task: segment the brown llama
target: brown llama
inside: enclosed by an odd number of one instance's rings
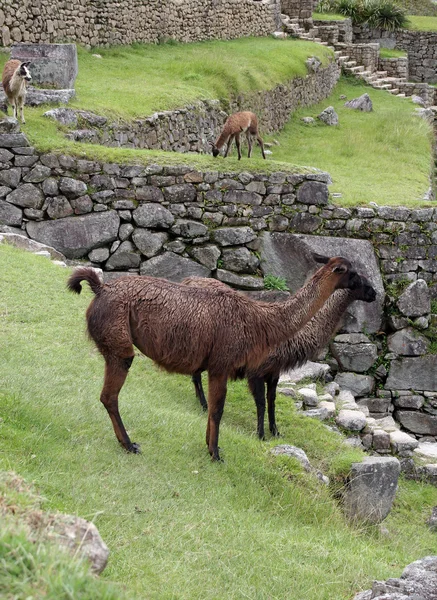
[[[230,149],[233,140],[235,139],[238,155],[238,160],[241,160],[240,139],[240,133],[245,132],[248,144],[248,158],[251,158],[252,148],[252,136],[256,137],[256,139],[261,148],[263,158],[266,159],[263,141],[260,136],[258,130],[258,123],[256,115],[252,112],[246,111],[232,114],[226,120],[221,133],[215,142],[210,142],[212,146],[212,154],[216,158],[226,142],[227,146],[224,156],[226,158]]]
[[[31,81],[31,76],[27,67],[31,62],[21,62],[20,60],[12,59],[7,61],[4,67],[2,75],[2,83],[4,91],[8,101],[13,106],[13,114],[14,118],[18,119],[18,112],[20,112],[21,120],[23,124],[25,123],[23,107],[25,99],[27,82]]]
[[[250,391],[254,398],[257,409],[257,431],[260,439],[264,439],[264,422],[266,402],[265,395],[265,386],[267,390],[267,398],[269,425],[270,432],[275,436],[279,436],[275,418],[275,408],[276,392],[280,374],[289,370],[300,366],[309,360],[316,358],[321,349],[326,346],[329,341],[341,325],[341,319],[348,306],[355,301],[359,300],[369,303],[374,301],[376,297],[376,292],[369,282],[364,276],[360,276],[361,284],[355,289],[343,289],[335,291],[312,319],[291,338],[269,353],[264,362],[254,369],[239,369],[231,375],[231,379],[247,378]],[[215,287],[226,284],[207,278],[191,277],[183,280],[183,284],[200,287],[211,286]],[[201,371],[197,371],[192,377],[196,394],[202,407],[206,410],[207,406],[202,385]]]
[[[327,263],[318,270],[302,289],[284,303],[276,304],[255,301],[229,289],[194,288],[162,279],[140,276],[124,277],[102,284],[95,270],[88,267],[77,268],[68,280],[68,289],[80,294],[82,281],[87,281],[95,295],[86,313],[88,333],[105,359],[105,377],[100,399],[110,416],[117,439],[127,451],[139,452],[139,446],[131,442],[123,424],[118,408],[118,397],[134,357],[134,346],[167,371],[190,375],[207,369],[209,385],[206,442],[213,460],[220,460],[218,444],[220,422],[223,412],[229,375],[243,366],[254,370],[272,349],[293,335],[317,312],[332,293],[339,288],[355,288],[361,280],[347,259],[318,257],[318,261]]]

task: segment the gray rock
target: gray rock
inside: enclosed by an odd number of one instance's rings
[[[413,437],[407,433],[399,430],[394,431],[390,432],[390,442],[393,453],[395,453],[402,457],[411,456],[414,450],[418,447],[418,441]]]
[[[20,126],[18,120],[12,117],[2,117],[0,120],[0,134],[11,134],[20,132]],[[4,162],[3,160],[0,162]]]
[[[19,184],[21,176],[21,168],[11,168],[4,170],[0,171],[0,186],[6,186],[12,188],[16,188]]]
[[[59,193],[58,181],[56,179],[52,178],[49,177],[44,180],[42,184],[42,188],[43,192],[46,196],[57,196]]]
[[[389,375],[384,388],[391,390],[419,390],[432,391],[437,390],[437,355],[426,355],[421,357],[404,358],[391,361]]]
[[[23,213],[21,209],[8,202],[4,200],[0,199],[0,224],[3,224],[11,226],[21,226]]]
[[[323,379],[329,371],[329,366],[326,364],[318,363],[310,361],[307,361],[302,367],[296,368],[287,372],[282,374],[279,381],[285,381],[298,382],[308,378],[313,379]]]
[[[259,263],[259,259],[245,247],[239,247],[241,248],[224,249],[222,254],[223,268],[240,273],[255,273]]]
[[[347,372],[337,373],[335,381],[339,384],[340,388],[344,388],[351,391],[356,397],[362,397],[370,395],[373,391],[375,384],[374,377],[367,375],[363,375]]]
[[[366,418],[363,413],[358,410],[341,409],[336,419],[336,423],[338,426],[350,431],[361,431],[365,428],[366,424]]]
[[[416,411],[400,410],[395,411],[395,417],[404,428],[416,434],[435,436],[437,435],[437,416]]]
[[[273,232],[263,232],[260,237],[261,269],[266,273],[285,278],[290,291],[294,293],[303,286],[308,277],[320,267],[313,259],[313,252],[327,256],[346,256],[358,271],[365,274],[377,292],[376,300],[372,303],[356,302],[351,305],[344,316],[344,324],[342,330],[355,333],[364,329],[371,334],[380,330],[382,320],[383,304],[385,297],[384,287],[372,244],[368,241],[345,238],[340,238]]]
[[[344,343],[341,336],[337,336],[334,341],[330,346],[333,355],[343,370],[361,373],[365,372],[373,366],[378,354],[376,345],[371,343],[370,340],[363,342]]]
[[[18,248],[34,253],[43,252],[47,252],[50,256],[52,260],[65,261],[65,256],[52,247],[35,241],[25,236],[23,231],[23,235],[12,233],[1,233],[0,236],[1,240]]]
[[[135,246],[129,241],[123,241],[114,253],[110,256],[105,265],[106,270],[125,270],[138,268],[141,261],[140,255],[136,251]]]
[[[398,459],[391,457],[384,458],[366,457],[362,463],[352,463],[350,478],[343,497],[345,515],[352,521],[373,524],[379,523],[385,519],[390,512],[397,488],[400,466]]]
[[[395,407],[402,408],[410,408],[418,410],[423,407],[425,400],[423,396],[419,395],[403,395],[392,399]]]
[[[71,126],[76,127],[78,124],[78,120],[77,111],[67,108],[56,108],[45,112],[43,116],[54,120],[58,122],[64,126]]]
[[[192,239],[205,236],[208,232],[208,227],[201,223],[197,221],[182,219],[177,219],[171,229],[173,233],[184,238]]]
[[[205,266],[211,270],[215,270],[217,267],[217,262],[219,258],[221,253],[217,246],[211,245],[208,245],[200,247],[193,247],[189,252],[192,257],[198,262]]]
[[[167,229],[172,226],[175,220],[171,212],[159,204],[153,204],[141,204],[137,209],[133,211],[133,220],[139,227],[150,228]]]
[[[330,126],[333,126],[338,125],[339,122],[338,115],[335,110],[332,106],[329,106],[321,112],[318,116],[318,118],[326,124]]]
[[[38,164],[22,179],[26,182],[35,183],[40,183],[42,182],[51,175],[51,169],[43,165]]]
[[[12,134],[0,134],[0,148],[9,148],[28,147],[29,143],[26,137],[23,133],[18,133]]]
[[[432,508],[432,512],[427,522],[428,527],[433,531],[437,531],[437,506]]]
[[[297,197],[297,201],[304,204],[317,205],[324,205],[328,204],[329,198],[329,193],[327,185],[324,183],[316,181],[306,181],[298,188]]]
[[[389,408],[391,404],[391,398],[371,397],[369,398],[363,398],[358,402],[358,406],[361,407],[366,406],[371,413],[388,413]]]
[[[165,232],[154,232],[147,229],[140,228],[136,228],[133,233],[132,236],[133,241],[142,254],[149,258],[151,258],[157,254],[168,240],[168,234]]]
[[[109,257],[109,249],[107,248],[97,248],[93,250],[88,254],[88,257],[91,262],[100,263],[105,262]]]
[[[411,101],[415,104],[417,104],[423,107],[427,106],[423,98],[417,95],[413,94],[411,97]]]
[[[404,292],[399,298],[397,305],[400,311],[407,317],[418,317],[430,313],[431,309],[430,302],[430,293],[426,282],[422,279],[419,279],[408,286]]]
[[[237,275],[229,271],[222,269],[217,269],[217,279],[231,286],[236,287],[243,290],[259,290],[263,289],[264,285],[264,279],[247,275]]]
[[[73,214],[73,209],[65,196],[56,196],[48,199],[47,204],[47,212],[48,216],[52,219],[58,219],[62,218],[67,217]]]
[[[245,244],[254,240],[257,236],[251,228],[247,226],[237,227],[218,228],[211,232],[211,236],[216,243],[221,246],[229,246]]]
[[[425,354],[428,350],[430,343],[428,339],[418,333],[415,329],[408,327],[388,336],[387,341],[388,349],[398,355],[409,356],[419,356]]]
[[[67,177],[61,177],[59,181],[59,189],[66,197],[70,199],[75,198],[82,196],[86,194],[87,188],[86,184],[82,181]]]
[[[371,112],[373,109],[373,105],[369,95],[366,93],[361,96],[345,103],[344,106],[353,109],[359,110],[365,112]]]
[[[319,71],[321,64],[322,64],[319,58],[315,56],[309,58],[305,61],[305,65],[307,66],[308,71],[315,73]]]
[[[142,263],[140,269],[140,274],[156,277],[162,277],[179,283],[183,279],[190,276],[207,277],[211,276],[211,271],[205,267],[187,258],[183,258],[171,252],[156,256]]]
[[[301,449],[297,447],[290,445],[286,444],[282,444],[271,448],[270,453],[275,456],[284,455],[294,458],[300,462],[305,471],[310,472],[311,470],[311,465],[309,460],[305,452]]]
[[[101,573],[106,566],[109,555],[109,549],[101,537],[95,525],[91,522],[87,521],[83,518],[71,515],[55,514],[51,516],[43,531],[44,538],[68,549],[73,556],[78,555],[84,557],[90,562],[92,571],[97,574]]]
[[[355,600],[436,600],[437,596],[435,592],[437,588],[437,556],[428,556],[420,560],[414,562],[407,566],[399,579],[391,578],[385,582],[379,581],[375,581],[371,590],[361,592],[352,598]]]
[[[312,117],[304,117],[300,119],[306,124],[309,125],[311,125],[315,123],[315,119]]]
[[[306,388],[301,388],[297,390],[301,397],[305,406],[309,406],[314,407],[318,405],[318,398],[317,393],[315,390],[308,388],[304,387]]]
[[[41,190],[31,183],[24,183],[10,193],[6,198],[7,201],[15,205],[27,208],[41,209],[44,201],[44,197]]]
[[[43,43],[31,44],[20,43],[12,46],[11,53],[11,58],[15,58],[23,61],[31,61],[31,73],[33,82],[38,84],[44,87],[62,89],[73,88],[78,72],[78,65],[76,44],[72,43],[68,44]]]
[[[171,203],[177,203],[194,202],[197,197],[197,192],[195,186],[190,183],[185,184],[181,184],[171,185],[163,188],[163,192],[165,199]]]
[[[104,245],[117,239],[120,221],[116,211],[109,211],[102,213],[94,213],[82,216],[70,217],[53,221],[31,222],[27,224],[27,232],[31,238],[55,248],[69,258],[80,258],[88,254],[92,249]]]

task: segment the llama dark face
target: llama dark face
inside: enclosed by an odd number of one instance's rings
[[[376,292],[367,278],[361,275],[360,277],[362,282],[360,286],[357,291],[357,299],[369,303],[375,301],[376,297]]]
[[[335,286],[336,289],[345,289],[345,288],[353,290],[359,288],[362,283],[361,278],[351,265],[350,261],[342,257],[334,257],[327,260],[327,265],[330,269],[331,273],[337,277],[337,282]],[[316,262],[324,262],[327,257],[319,257],[324,259],[319,261],[318,258],[315,258]]]
[[[212,147],[212,153],[214,157],[217,157],[218,156],[220,151],[219,150],[214,144]]]
[[[28,66],[31,62],[25,62],[21,64],[19,72],[20,77],[22,77],[25,81],[29,81],[28,82],[32,80],[32,78],[29,71]]]

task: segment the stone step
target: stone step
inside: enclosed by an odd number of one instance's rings
[[[360,66],[358,65],[354,67],[351,67],[347,68],[348,71],[352,73],[358,74],[359,73],[363,73],[365,69],[364,66]]]
[[[378,76],[378,77],[382,78],[387,77],[388,73],[387,71],[376,71],[376,73]]]
[[[339,57],[337,60],[340,65],[342,65],[348,61],[350,57],[346,55]]]
[[[353,60],[349,61],[347,61],[343,63],[343,66],[346,67],[350,68],[356,66],[357,66],[357,62]]]
[[[371,84],[374,89],[387,90],[393,89],[392,88],[392,84],[385,84],[373,83]]]
[[[394,95],[398,95],[400,90],[398,89],[400,88],[394,88],[387,91],[390,91],[388,92]]]
[[[406,98],[406,95],[404,93],[400,93],[396,95],[398,96],[396,97],[401,98]]]

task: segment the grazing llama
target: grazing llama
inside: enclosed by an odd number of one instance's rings
[[[80,294],[82,281],[86,280],[95,295],[87,311],[88,333],[105,359],[105,377],[100,399],[109,414],[117,438],[125,449],[132,452],[139,452],[139,446],[131,442],[118,411],[118,397],[134,358],[134,346],[167,371],[190,375],[207,369],[209,382],[206,442],[213,460],[220,460],[218,444],[220,422],[224,408],[228,378],[240,367],[255,369],[266,357],[269,351],[291,337],[316,313],[337,288],[356,288],[361,280],[347,259],[318,257],[319,262],[325,263],[296,294],[283,303],[274,304],[255,301],[229,289],[212,289],[191,287],[161,279],[143,276],[121,277],[102,285],[94,268],[78,267],[70,277],[67,285],[70,291]]]
[[[238,153],[238,160],[241,160],[240,141],[240,133],[245,132],[248,144],[248,157],[251,158],[252,146],[252,136],[255,136],[257,141],[261,148],[263,158],[266,159],[263,141],[259,135],[257,118],[255,114],[251,112],[246,111],[232,114],[227,119],[224,125],[221,133],[215,142],[210,142],[212,146],[212,152],[214,157],[218,156],[220,150],[226,142],[227,146],[224,157],[227,157],[229,151],[234,138]]]
[[[25,122],[23,109],[26,93],[26,84],[31,81],[31,76],[28,68],[29,62],[21,62],[20,60],[12,59],[5,64],[2,76],[2,83],[5,94],[9,103],[13,108],[13,114],[14,118],[18,119],[18,112],[20,112],[21,121],[24,125]]]

